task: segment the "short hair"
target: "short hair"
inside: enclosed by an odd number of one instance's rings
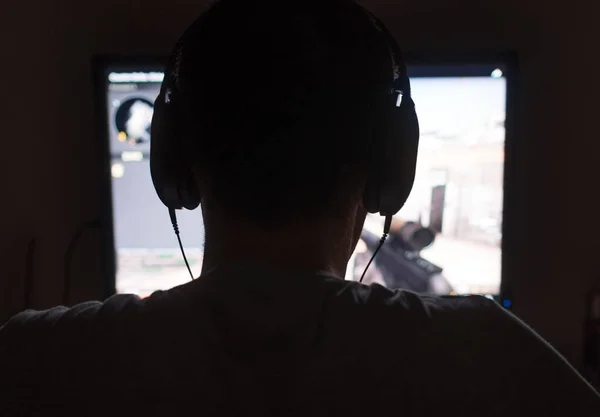
[[[316,215],[357,186],[358,179],[365,174],[370,145],[370,123],[375,91],[392,80],[392,64],[388,46],[373,25],[368,15],[353,0],[290,0],[282,1],[222,0],[215,3],[189,30],[183,45],[179,70],[180,91],[188,111],[192,145],[191,160],[209,183],[213,198],[223,207],[241,214],[264,225],[288,221],[301,215]]]

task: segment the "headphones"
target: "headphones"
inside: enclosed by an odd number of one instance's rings
[[[385,235],[389,232],[391,219],[404,205],[412,189],[415,174],[419,137],[419,124],[411,94],[410,82],[400,48],[393,37],[380,20],[360,5],[353,3],[365,13],[388,47],[394,74],[386,94],[382,93],[375,110],[371,128],[374,149],[368,170],[368,178],[363,197],[364,206],[369,213],[378,213],[386,218]],[[183,137],[188,134],[187,107],[182,101],[179,72],[185,40],[202,25],[202,15],[180,38],[169,58],[160,92],[155,102],[151,128],[150,168],[153,183],[159,198],[170,211],[181,209],[193,210],[200,204],[201,198],[193,177],[191,168],[187,162]]]

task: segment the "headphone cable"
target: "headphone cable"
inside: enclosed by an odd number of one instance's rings
[[[190,275],[192,280],[195,279],[190,267],[189,263],[185,254],[180,235],[177,219],[175,209],[169,208],[169,216],[180,248],[185,264]]]
[[[376,249],[371,257],[360,278],[359,283],[362,283],[367,271],[385,242],[388,236],[391,226],[392,218],[393,217],[389,215],[385,217],[384,229],[383,234],[379,243]]]

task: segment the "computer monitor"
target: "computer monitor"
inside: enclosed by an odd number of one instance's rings
[[[504,158],[506,137],[507,79],[511,65],[502,59],[482,63],[475,60],[456,62],[409,62],[409,72],[421,128],[421,137],[415,184],[405,207],[396,215],[390,236],[362,281],[427,293],[447,295],[476,293],[496,296],[500,293],[504,196]],[[107,242],[114,254],[114,268],[109,268],[109,291],[146,296],[157,290],[170,288],[190,280],[166,209],[155,194],[149,171],[149,130],[153,107],[163,76],[161,59],[99,59],[96,70],[102,125],[100,129],[106,149],[108,203],[106,216],[112,226],[112,238]],[[185,252],[195,275],[200,275],[203,252],[203,227],[201,210],[181,211],[178,216]],[[349,264],[346,279],[358,281],[381,236],[383,224],[379,216],[369,215],[361,240]]]

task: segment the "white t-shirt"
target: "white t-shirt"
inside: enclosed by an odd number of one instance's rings
[[[132,295],[117,295],[103,302],[88,302],[69,309],[61,306],[47,311],[19,313],[0,329],[0,416],[373,416],[550,417],[600,416],[600,397],[554,349],[514,316],[484,297],[433,298],[404,291],[390,291],[376,284],[367,286],[323,274],[293,274],[239,267],[200,277],[196,281],[142,299]]]

